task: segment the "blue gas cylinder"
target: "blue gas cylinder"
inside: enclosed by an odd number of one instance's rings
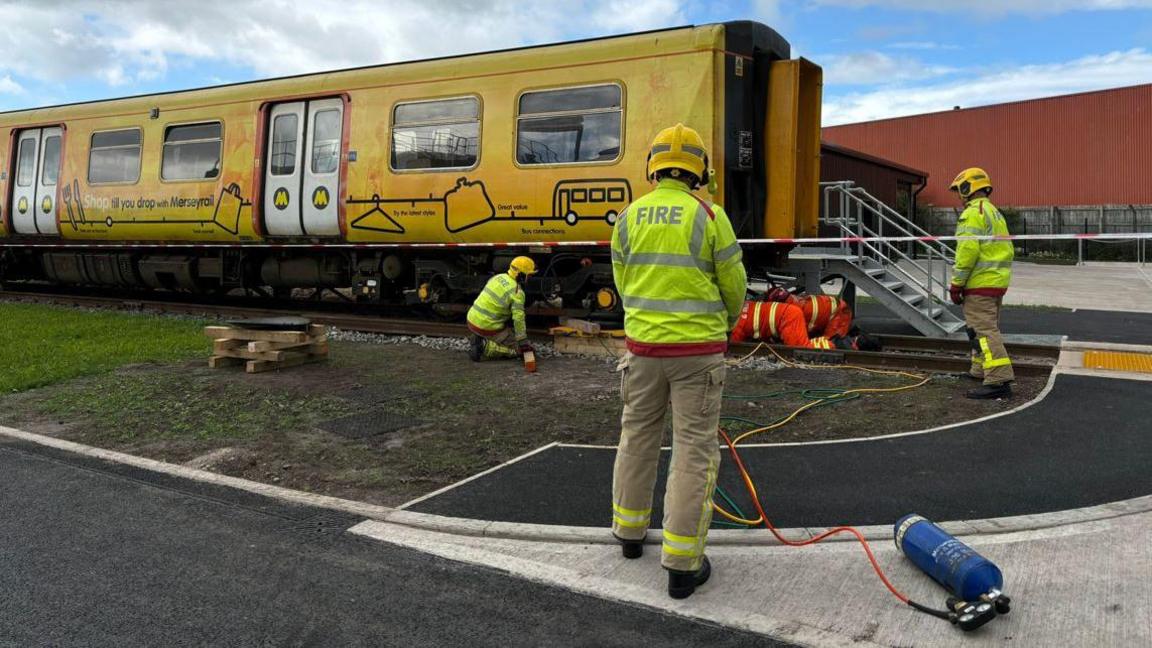
[[[897,547],[918,567],[955,596],[966,601],[976,601],[981,595],[1003,587],[1003,575],[998,567],[972,549],[931,522],[919,515],[909,514],[900,519],[894,526],[894,537]]]

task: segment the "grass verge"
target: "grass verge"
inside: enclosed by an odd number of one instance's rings
[[[20,391],[52,384],[76,377],[103,373],[127,364],[146,362],[170,362],[208,354],[212,342],[201,334],[204,321],[150,315],[83,311],[72,308],[32,304],[0,303],[0,393]]]

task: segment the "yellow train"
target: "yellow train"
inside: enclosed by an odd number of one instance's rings
[[[698,129],[707,140],[717,174],[714,200],[725,206],[741,239],[815,235],[819,144],[820,68],[802,59],[790,59],[789,43],[767,26],[740,21],[389,65],[0,114],[0,191],[0,280],[210,291],[238,289],[349,288],[363,301],[461,301],[525,247],[545,269],[529,289],[578,309],[613,308],[611,273],[604,246],[616,216],[632,199],[648,190],[645,165],[649,140],[659,128],[682,121]],[[760,246],[746,251],[750,268],[780,265],[787,248]]]

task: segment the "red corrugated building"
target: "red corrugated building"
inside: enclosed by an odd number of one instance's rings
[[[957,202],[947,189],[951,180],[963,167],[978,166],[987,169],[995,185],[994,202],[1006,206],[1040,206],[1152,204],[1152,84],[822,128],[822,137],[826,142],[851,148],[928,172],[928,186],[919,196],[920,205],[953,206]]]

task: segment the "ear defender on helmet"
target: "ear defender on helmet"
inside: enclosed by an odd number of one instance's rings
[[[949,190],[957,192],[961,198],[966,200],[975,192],[985,188],[990,196],[993,189],[990,178],[986,171],[980,168],[973,167],[964,170],[958,174],[949,187]]]
[[[675,126],[661,130],[654,139],[649,152],[646,165],[647,177],[650,181],[654,180],[660,171],[667,170],[669,176],[680,179],[685,172],[692,175],[695,180],[686,180],[694,190],[708,179],[709,160],[703,140],[697,131],[680,123]]]

